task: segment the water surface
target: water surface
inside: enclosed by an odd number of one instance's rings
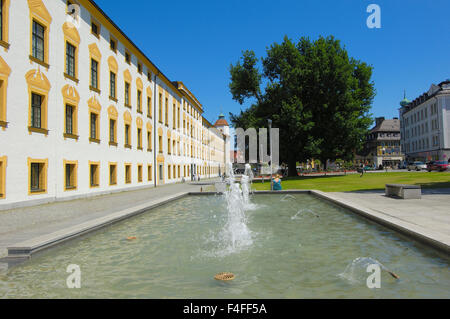
[[[450,298],[450,281],[449,260],[427,247],[405,238],[392,231],[372,223],[350,212],[308,194],[282,195],[251,195],[251,209],[246,211],[247,226],[252,238],[247,244],[233,249],[222,232],[227,222],[227,206],[223,196],[190,196],[152,210],[144,214],[109,227],[92,235],[65,244],[44,253],[21,265],[0,273],[0,298]],[[352,261],[359,257],[369,257],[378,261],[401,277],[397,280],[382,271],[381,289],[370,289],[366,287],[367,269],[357,264],[352,267]],[[81,267],[81,289],[68,289],[66,283],[67,276],[66,267],[75,263]],[[224,283],[213,279],[215,274],[224,271],[232,272],[237,276],[233,282]],[[126,240],[134,235],[136,240]]]

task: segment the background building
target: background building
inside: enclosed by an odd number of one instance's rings
[[[428,91],[411,102],[406,99],[400,102],[401,107],[399,111],[402,129],[401,134],[402,147],[406,155],[407,161],[421,160],[419,161],[442,160],[448,161],[450,157],[450,79],[437,85],[432,84]]]
[[[7,208],[153,186],[181,181],[194,175],[205,178],[216,176],[225,168],[225,133],[211,124],[203,117],[203,106],[182,82],[171,82],[162,72],[114,23],[92,0],[2,0],[1,5],[0,72],[0,208]]]
[[[386,120],[383,116],[376,119],[375,127],[370,130],[367,136],[367,139],[362,154],[357,158],[366,165],[380,167],[380,165],[384,167],[396,167],[404,161],[404,156],[402,152],[400,140],[400,120],[396,118]]]

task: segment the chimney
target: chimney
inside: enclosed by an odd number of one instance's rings
[[[377,128],[380,124],[381,126],[381,123],[386,119],[383,117],[379,117],[375,119],[376,123]]]

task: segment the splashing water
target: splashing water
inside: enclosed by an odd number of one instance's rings
[[[368,274],[366,271],[368,266],[375,264],[379,265],[381,269],[390,273],[392,272],[388,269],[376,259],[369,257],[358,257],[351,262],[346,268],[343,273],[339,274],[338,276],[349,281],[352,284],[358,284],[366,281]]]
[[[295,197],[293,195],[287,194],[283,196],[280,200],[280,201],[285,202],[291,200],[295,200]]]
[[[309,209],[300,209],[295,215],[291,217],[291,220],[303,219],[304,216],[307,216],[319,218],[319,215],[318,215],[311,210]]]
[[[252,234],[247,225],[247,219],[245,215],[246,206],[247,207],[251,205],[249,198],[250,189],[248,183],[253,176],[247,175],[242,176],[242,186],[235,182],[235,177],[230,163],[227,168],[229,188],[225,193],[225,197],[227,206],[227,221],[224,227],[218,235],[218,239],[220,243],[221,255],[227,255],[248,247],[252,245]],[[247,171],[247,164],[246,166],[246,173]]]

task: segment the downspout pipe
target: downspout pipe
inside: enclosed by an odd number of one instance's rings
[[[156,118],[157,114],[156,110],[157,92],[157,86],[156,84],[158,76],[161,72],[159,70],[158,73],[154,75],[154,86],[153,95],[154,95],[152,104],[153,112],[153,123],[154,123],[153,127],[154,129],[153,136],[154,144],[153,142],[154,168],[154,184],[155,188],[157,187],[158,183],[157,179],[161,177],[157,175],[158,164],[157,161],[157,154],[159,150],[157,152],[157,144],[156,140],[157,130],[157,123]]]

